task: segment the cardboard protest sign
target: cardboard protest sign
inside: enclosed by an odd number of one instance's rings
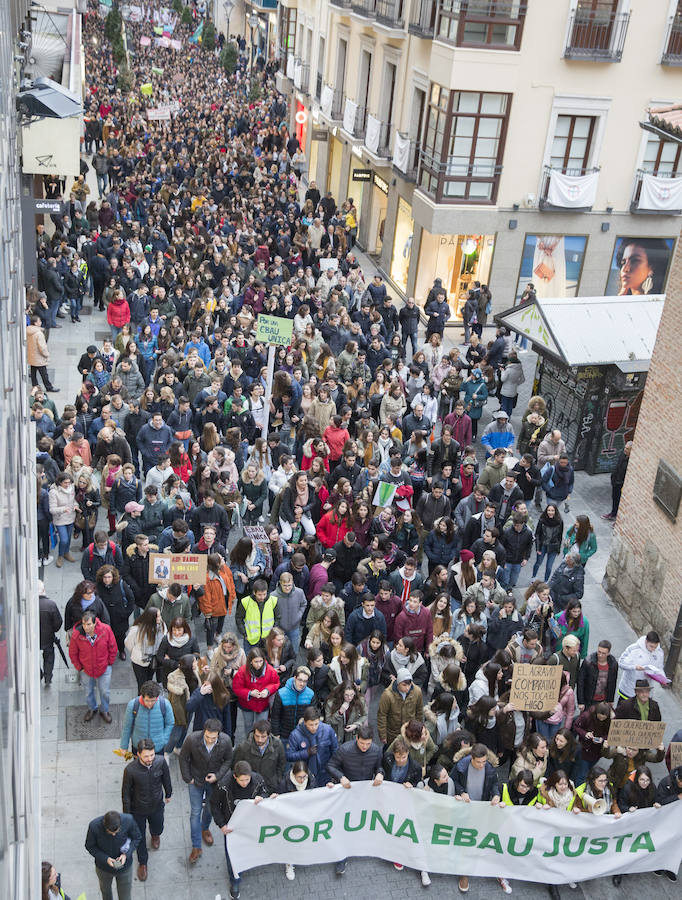
[[[671,770],[676,768],[682,765],[682,742],[671,742],[669,746],[670,752],[670,758]]]
[[[256,543],[262,543],[266,544],[269,543],[269,539],[264,527],[259,525],[255,526],[244,526],[244,535]]]
[[[662,722],[636,720],[632,719],[612,719],[607,739],[611,747],[619,746],[627,748],[648,749],[657,747],[662,743],[666,725]]]
[[[376,488],[374,497],[372,502],[375,507],[387,507],[391,505],[397,489],[397,485],[381,481],[379,481]]]
[[[513,668],[510,697],[510,701],[518,711],[545,712],[553,710],[558,700],[564,669],[560,666],[546,666],[516,663]]]
[[[286,347],[290,345],[293,331],[293,320],[282,317],[265,315],[260,313],[257,319],[256,341],[261,341],[268,344],[274,344]]]
[[[207,573],[207,554],[189,554],[151,553],[149,559],[149,582],[157,584],[166,581],[189,585],[196,584],[202,584],[206,581]]]

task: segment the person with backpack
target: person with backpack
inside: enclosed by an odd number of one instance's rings
[[[95,690],[99,690],[99,712],[103,720],[108,724],[113,720],[109,711],[109,690],[112,667],[118,651],[114,634],[110,626],[100,621],[94,612],[86,609],[80,622],[74,628],[69,645],[69,656],[77,672],[84,671],[88,677],[87,696],[88,709],[84,717],[84,723],[93,719],[98,710]]]
[[[99,530],[94,533],[94,541],[85,547],[82,554],[80,567],[84,580],[95,582],[98,570],[105,565],[110,565],[117,569],[120,573],[123,567],[123,558],[121,548],[113,541],[109,540],[106,531]]]
[[[120,745],[120,749],[125,752],[131,747],[135,748],[140,740],[147,738],[153,741],[155,751],[161,754],[169,740],[175,721],[171,703],[161,695],[162,687],[154,681],[147,681],[141,687],[139,695],[128,702],[124,716]]]

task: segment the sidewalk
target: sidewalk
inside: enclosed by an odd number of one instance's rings
[[[52,687],[43,690],[41,715],[42,781],[42,858],[52,861],[61,873],[65,891],[74,898],[84,891],[90,900],[100,896],[92,859],[83,848],[88,821],[110,809],[119,809],[123,761],[111,752],[118,746],[117,738],[97,738],[106,727],[98,716],[89,726],[90,740],[66,741],[66,709],[85,704],[85,690],[69,680],[61,659],[57,657]],[[134,900],[165,900],[170,896],[191,900],[211,900],[229,895],[222,841],[215,826],[212,830],[217,843],[211,848],[204,846],[202,858],[190,870],[187,860],[190,850],[188,795],[179,773],[176,755],[170,759],[175,794],[166,809],[166,826],[159,851],[150,851],[148,882],[141,884],[134,879]],[[282,866],[265,866],[244,875],[241,896],[293,900],[366,897],[369,883],[378,900],[403,900],[406,892],[421,891],[418,872],[396,872],[390,864],[369,858],[351,860],[344,879],[336,879],[330,866],[297,868],[295,882],[286,882]],[[578,472],[570,514],[588,513],[597,534],[599,549],[588,565],[584,605],[591,627],[591,650],[602,637],[610,638],[615,656],[637,637],[600,587],[609,549],[612,528],[599,517],[610,506],[609,476],[591,477]],[[52,396],[60,409],[75,397],[82,381],[75,364],[86,345],[101,342],[109,333],[105,313],[93,312],[90,305],[82,313],[80,326],[59,319],[64,328],[50,333],[50,376],[61,392]],[[663,898],[679,898],[679,889],[665,879],[656,879],[651,875],[627,876],[618,890],[606,879],[581,884],[576,892],[562,889],[562,896],[575,899],[639,900],[643,892]],[[66,563],[61,570],[52,565],[43,571],[46,590],[62,610],[81,576],[79,563]],[[115,661],[110,703],[124,704],[135,695],[135,680],[129,662]],[[667,738],[682,724],[682,706],[668,691],[656,691],[667,724]],[[532,353],[522,355],[526,381],[512,423],[515,428],[529,398],[536,356]],[[472,879],[469,895],[475,899],[496,896],[501,890],[491,879]],[[513,882],[514,893],[530,900],[548,896],[543,884]],[[456,885],[451,877],[433,876],[432,892],[456,896]],[[364,254],[359,254],[364,272],[376,269]],[[529,566],[519,580],[522,587],[529,583]],[[232,616],[225,623],[226,630],[235,626]],[[663,766],[656,766],[655,776],[662,777]],[[485,411],[482,428],[491,418]],[[236,740],[244,736],[240,723]],[[446,331],[446,346],[453,342]]]

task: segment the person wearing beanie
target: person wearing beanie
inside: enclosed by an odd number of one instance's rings
[[[384,691],[380,699],[377,714],[377,727],[380,739],[386,746],[390,745],[394,739],[400,735],[402,726],[411,720],[424,721],[424,706],[421,688],[414,684],[410,671],[405,666],[397,669],[395,680]]]

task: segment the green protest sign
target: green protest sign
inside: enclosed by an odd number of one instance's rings
[[[281,346],[289,346],[291,342],[293,330],[293,323],[291,319],[280,317],[259,314],[257,318],[256,335],[256,341],[260,341],[268,344],[275,344]]]

